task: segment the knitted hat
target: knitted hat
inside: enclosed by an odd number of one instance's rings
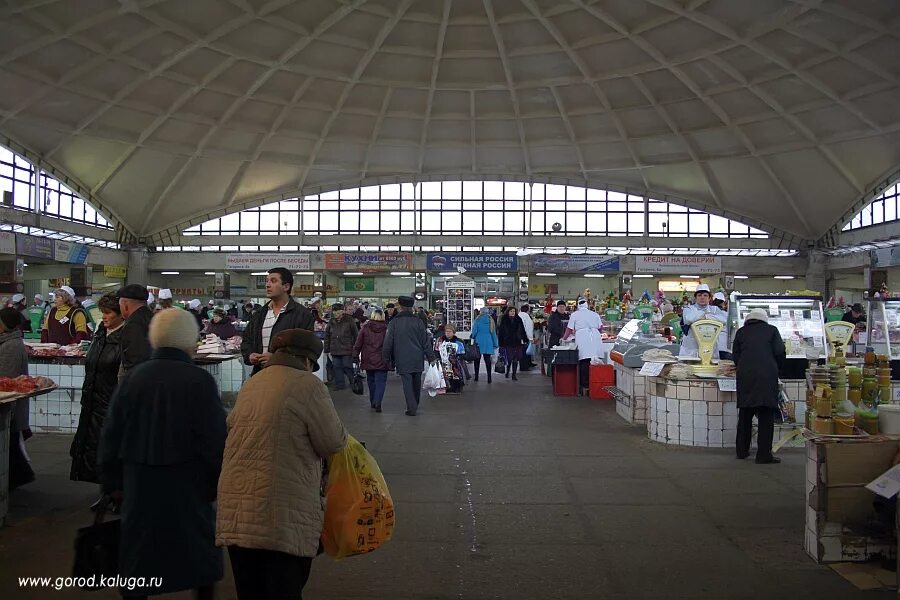
[[[161,310],[152,318],[149,328],[149,341],[154,348],[161,348],[166,347],[179,349],[189,353],[195,350],[197,346],[197,323],[195,317],[186,311],[175,308]]]
[[[272,339],[270,346],[272,353],[283,352],[296,356],[309,359],[311,363],[311,367],[314,372],[319,370],[318,360],[323,351],[323,343],[313,332],[301,329],[289,329],[277,333]]]
[[[750,311],[747,315],[745,319],[745,324],[751,320],[756,320],[768,323],[768,313],[763,309],[759,308],[755,308]]]

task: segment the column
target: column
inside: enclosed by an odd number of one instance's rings
[[[806,288],[810,290],[821,292],[825,301],[828,301],[828,282],[827,255],[819,251],[810,251],[808,257],[808,265],[806,275]]]
[[[136,283],[146,286],[149,280],[149,249],[145,247],[140,246],[136,247],[131,247],[127,249],[128,255],[127,276],[126,281],[127,284]]]

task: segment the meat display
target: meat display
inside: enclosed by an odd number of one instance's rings
[[[47,377],[34,377],[23,375],[15,378],[4,377],[0,377],[0,392],[12,392],[20,394],[25,394],[52,387],[56,384]]]

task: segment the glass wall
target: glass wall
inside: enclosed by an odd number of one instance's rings
[[[842,231],[848,231],[889,222],[896,221],[900,218],[898,214],[898,197],[900,197],[900,184],[896,184],[887,188],[885,192],[874,200],[860,211],[853,219],[843,227]]]

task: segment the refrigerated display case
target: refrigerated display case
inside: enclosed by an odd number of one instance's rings
[[[873,348],[876,354],[889,356],[892,361],[900,359],[900,299],[894,300],[887,300],[873,299],[868,301],[866,336],[867,345]]]
[[[446,322],[454,326],[457,336],[461,339],[469,339],[472,329],[474,314],[474,303],[475,281],[465,276],[458,276],[446,281],[445,287],[446,291],[445,304]]]

